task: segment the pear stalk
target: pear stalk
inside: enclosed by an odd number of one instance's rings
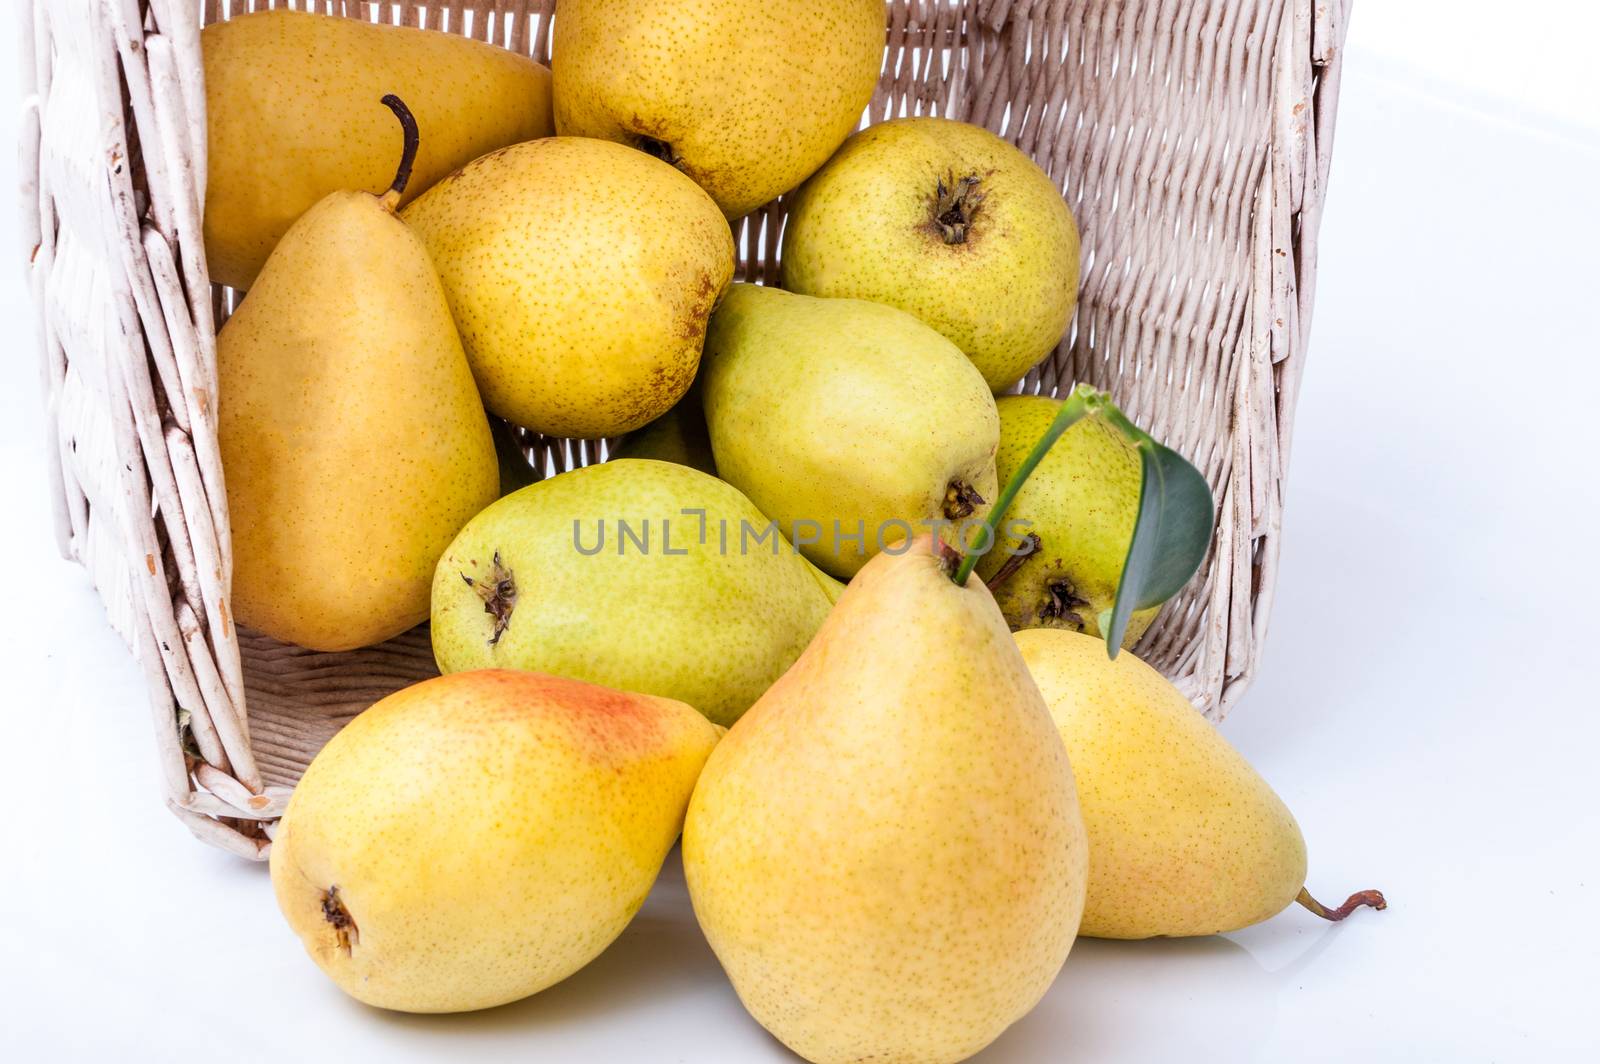
[[[1294,900],[1313,914],[1331,922],[1338,922],[1343,920],[1359,907],[1369,906],[1377,910],[1385,910],[1388,904],[1383,894],[1377,890],[1363,890],[1351,895],[1343,904],[1336,908],[1329,909],[1313,898],[1303,886]]]
[[[1024,539],[1023,545],[1025,548],[1007,558],[986,582],[988,589],[993,592],[1015,573],[1029,559],[1042,549],[1042,540],[1038,534],[1030,532]]]
[[[415,118],[404,102],[396,95],[391,93],[382,97],[381,102],[393,112],[401,124],[403,136],[402,154],[395,176],[388,190],[380,196],[381,203],[391,212],[396,210],[409,182],[419,147],[419,131]]]

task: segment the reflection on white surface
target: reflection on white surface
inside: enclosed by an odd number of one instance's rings
[[[1364,933],[1380,951],[1383,914],[1361,913],[1337,928],[1294,908],[1273,922],[1235,936],[1131,942],[1079,939],[1061,975],[1041,1005],[976,1058],[986,1064],[1047,1061],[1137,1059],[1125,1053],[1134,1046],[1158,1046],[1164,1030],[1174,1046],[1217,1037],[1232,1057],[1264,1050],[1275,1031],[1282,1030],[1283,999],[1316,982],[1323,955],[1338,951],[1345,936]],[[641,1060],[762,1060],[796,1060],[745,1015],[693,919],[676,849],[643,910],[621,938],[595,962],[564,982],[532,998],[496,1009],[458,1016],[415,1016],[381,1012],[345,998],[329,984],[321,989],[327,1007],[350,1024],[372,1026],[399,1037],[421,1057],[436,1053],[487,1049],[527,1038],[529,1046],[562,1046],[593,1060],[629,1049]],[[676,1046],[647,1037],[651,1030],[678,1031]]]

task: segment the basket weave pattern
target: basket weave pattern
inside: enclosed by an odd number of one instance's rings
[[[1063,344],[1021,384],[1021,391],[1057,393],[1082,380],[1109,390],[1128,415],[1197,464],[1219,500],[1217,536],[1199,575],[1163,612],[1138,649],[1212,718],[1223,715],[1255,671],[1272,600],[1293,407],[1304,360],[1348,0],[890,0],[885,70],[868,119],[935,113],[988,126],[1028,151],[1061,185],[1083,232],[1084,283],[1077,315]],[[229,610],[230,530],[216,431],[215,331],[233,296],[209,283],[201,234],[207,155],[198,21],[281,5],[461,32],[548,60],[554,0],[443,0],[430,4],[344,0],[29,0],[22,4],[25,98],[21,162],[25,255],[34,297],[49,419],[49,467],[60,551],[87,566],[115,627],[143,664],[168,804],[199,837],[247,857],[262,858],[294,780],[327,738],[370,702],[435,671],[425,627],[374,648],[340,654],[314,653],[235,628]],[[738,231],[745,280],[775,280],[783,200],[750,215]],[[535,469],[552,473],[602,459],[602,443],[523,437]]]

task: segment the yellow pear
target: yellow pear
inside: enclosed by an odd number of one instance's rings
[[[275,245],[297,218],[326,195],[342,189],[381,193],[391,178],[401,142],[391,118],[377,102],[386,92],[401,96],[415,113],[423,138],[408,191],[414,196],[454,169],[495,148],[552,133],[550,71],[523,55],[454,34],[281,9],[242,15],[207,26],[201,34],[207,101],[208,144],[204,228],[208,266],[213,280],[237,288],[249,288]]]
[[[1079,269],[1079,235],[1058,185],[1022,151],[984,128],[940,117],[909,117],[875,125],[852,136],[795,197],[782,239],[782,287],[809,295],[866,299],[898,307],[920,318],[964,350],[996,393],[1005,390],[1054,349],[1064,334],[1076,304]]]
[[[886,6],[878,0],[563,0],[554,27],[555,122],[560,134],[602,138],[641,148],[673,164],[702,186],[730,218],[738,218],[796,186],[821,165],[858,124],[877,83],[885,54]]]
[[[427,619],[433,567],[458,530],[497,494],[498,472],[489,429],[438,278],[421,243],[394,214],[416,140],[413,125],[394,188],[380,197],[359,190],[331,193],[300,218],[279,243],[258,281],[218,335],[219,432],[234,547],[232,602],[237,620],[282,640],[319,650],[343,650],[387,640]]]
[[[602,438],[633,431],[662,415],[684,395],[696,375],[709,314],[732,277],[735,250],[727,222],[704,192],[675,169],[639,151],[604,141],[557,137],[514,146],[479,158],[405,208],[404,219],[421,235],[438,269],[487,409],[523,427],[552,436]]]
[[[1297,900],[1324,918],[1341,919],[1359,905],[1386,906],[1378,891],[1360,892],[1335,911],[1325,909],[1304,890],[1307,862],[1305,843],[1295,819],[1273,790],[1163,676],[1128,652],[1109,660],[1102,640],[1059,628],[1018,631],[1014,637],[1063,737],[1074,768],[1090,849],[1088,896],[1080,932],[1088,936],[1126,939],[1204,935],[1235,930],[1266,920]]]
[[[271,875],[279,907],[315,962],[348,994],[371,1005],[410,1012],[453,1012],[490,1007],[531,995],[579,970],[617,937],[640,907],[677,835],[694,782],[719,730],[685,704],[531,673],[488,670],[436,678],[392,694],[358,716],[317,755],[293,793],[271,849]]]
[[[977,573],[988,582],[1011,628],[1057,627],[1099,636],[1101,615],[1112,608],[1138,514],[1142,477],[1139,455],[1120,431],[1098,418],[1085,418],[1063,433],[1014,497],[995,547],[978,562]],[[1000,429],[995,469],[1001,485],[1009,481],[1059,412],[1064,400],[1043,396],[1002,396],[996,400]],[[1133,612],[1122,645],[1132,647],[1150,626],[1161,608],[1157,606]],[[1022,540],[1032,536],[1032,550]]]
[[[746,1008],[770,1032],[810,1062],[936,1063],[966,1059],[1033,1008],[1068,955],[1082,910],[1089,855],[1071,767],[1044,704],[990,595],[976,578],[959,588],[950,577],[951,561],[922,536],[900,553],[880,553],[855,577],[802,657],[730,730],[705,767],[690,804],[683,842],[684,867],[696,917]]]

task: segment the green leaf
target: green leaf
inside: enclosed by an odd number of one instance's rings
[[[1112,407],[1104,412],[1137,446],[1141,457],[1142,478],[1138,514],[1108,624],[1102,624],[1109,657],[1116,658],[1133,612],[1161,604],[1178,592],[1197,571],[1209,546],[1214,523],[1214,507],[1209,487],[1200,472],[1177,453],[1155,441]]]

